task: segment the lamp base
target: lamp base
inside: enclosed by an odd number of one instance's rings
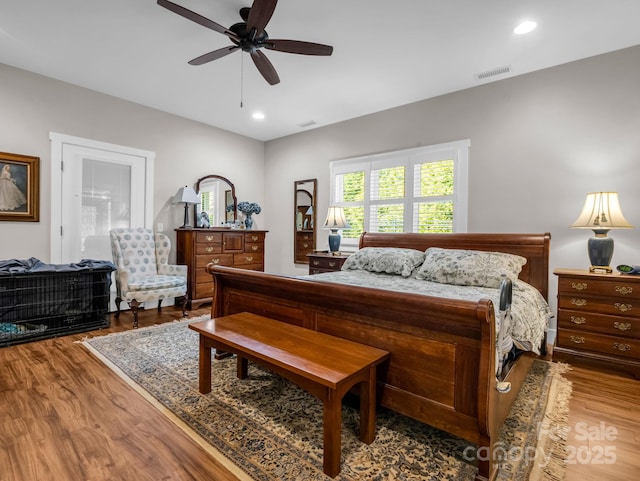
[[[189,218],[189,212],[188,207],[189,209],[189,204],[185,202],[184,209],[184,222],[183,226],[179,227],[182,229],[190,229],[194,228],[190,225],[189,226],[189,221],[188,216]]]
[[[339,251],[340,244],[341,240],[341,237],[337,230],[332,229],[330,234],[328,238],[330,252],[334,252]]]
[[[591,265],[590,272],[612,273],[613,271],[610,265],[614,249],[614,240],[606,235],[609,230],[603,229],[594,230],[595,235],[588,240],[588,252]]]

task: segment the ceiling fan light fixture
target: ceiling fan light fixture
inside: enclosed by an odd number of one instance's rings
[[[537,26],[537,23],[533,21],[528,20],[522,22],[514,28],[513,32],[518,35],[521,35],[529,33],[534,30]]]
[[[257,111],[252,114],[252,118],[256,120],[264,120],[265,118],[265,114],[262,112]]]

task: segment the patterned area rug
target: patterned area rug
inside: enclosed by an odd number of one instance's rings
[[[242,480],[271,481],[328,481],[322,470],[322,403],[294,385],[251,363],[247,380],[237,380],[235,358],[214,361],[212,392],[203,396],[198,390],[198,335],[186,326],[195,319],[177,322],[89,339],[83,342],[86,346],[213,454],[222,460]],[[336,481],[427,480],[473,480],[478,468],[471,459],[476,447],[466,441],[382,408],[377,417],[377,437],[371,445],[362,444],[357,437],[358,409],[344,405],[343,410],[342,451],[342,470]],[[566,366],[536,360],[502,432],[506,458],[500,477],[505,480],[562,479],[562,464],[570,383],[560,376]],[[538,436],[541,431],[552,436]]]

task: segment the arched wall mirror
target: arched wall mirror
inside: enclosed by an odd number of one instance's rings
[[[316,179],[294,181],[294,262],[308,264],[307,254],[312,253],[316,246],[317,216],[316,207],[317,183]]]
[[[195,191],[200,197],[200,204],[195,206],[194,212],[195,220],[194,225],[198,227],[218,227],[227,226],[237,221],[237,199],[234,184],[224,177],[217,175],[208,175],[201,178],[196,182]]]

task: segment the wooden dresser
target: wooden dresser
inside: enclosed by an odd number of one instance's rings
[[[195,308],[204,303],[212,302],[211,294],[213,285],[212,277],[204,269],[208,263],[213,263],[219,265],[260,271],[264,271],[264,244],[267,231],[259,230],[239,230],[195,228],[191,229],[176,229],[177,243],[177,264],[188,265],[188,282],[189,308]]]
[[[553,360],[564,360],[568,362],[583,362],[595,365],[602,365],[617,371],[624,371],[633,375],[636,379],[640,378],[640,276],[613,274],[597,274],[582,270],[558,269],[553,272],[558,276],[558,335],[553,354]]]
[[[324,252],[315,252],[307,255],[309,262],[309,275],[327,272],[340,271],[344,263],[349,256],[344,254],[336,255]]]
[[[314,230],[296,230],[295,241],[296,244],[295,249],[295,263],[308,263],[309,259],[307,256],[312,253],[315,248],[314,241]]]

